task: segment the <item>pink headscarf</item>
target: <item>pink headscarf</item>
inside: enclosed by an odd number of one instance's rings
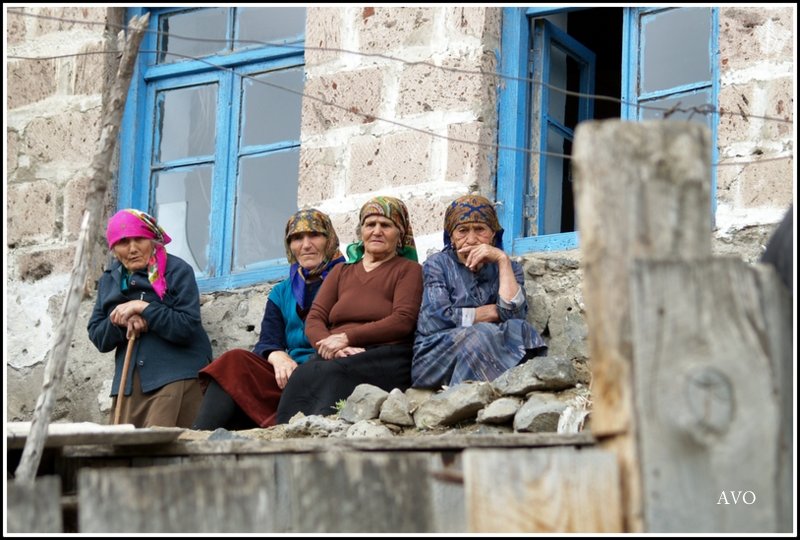
[[[153,254],[148,262],[148,278],[159,297],[163,299],[167,286],[165,279],[165,274],[167,262],[167,255],[164,245],[169,243],[171,239],[167,233],[157,224],[155,218],[144,212],[131,208],[121,210],[109,219],[106,234],[109,248],[113,248],[114,244],[124,238],[141,237],[155,240],[155,246]]]

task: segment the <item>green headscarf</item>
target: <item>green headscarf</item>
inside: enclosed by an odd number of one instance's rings
[[[376,215],[385,217],[391,220],[401,231],[401,240],[397,254],[413,261],[418,262],[417,252],[409,217],[408,211],[404,203],[399,199],[387,196],[377,196],[366,202],[361,208],[357,230],[357,236],[361,237],[361,227],[368,216]],[[363,240],[349,245],[346,250],[349,263],[353,263],[362,259],[364,255],[364,249]]]

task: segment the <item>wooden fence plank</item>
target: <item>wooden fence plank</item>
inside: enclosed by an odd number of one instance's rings
[[[429,456],[418,454],[333,452],[298,456],[262,456],[237,463],[188,464],[132,469],[81,470],[78,479],[79,528],[81,533],[117,532],[138,533],[258,533],[290,532],[309,533],[350,533],[429,532],[434,529],[429,479]]]
[[[780,354],[791,354],[790,303],[777,300],[777,305],[763,302],[766,287],[780,288],[776,275],[771,283],[758,277],[759,270],[737,259],[717,259],[689,262],[640,262],[634,269],[631,286],[632,325],[635,363],[634,380],[646,527],[648,532],[736,533],[753,532],[767,533],[779,531],[779,509],[786,503],[777,483],[783,475],[792,476],[781,456],[781,418],[780,391],[781,376]],[[776,319],[770,313],[784,313]]]
[[[62,514],[60,501],[61,487],[61,481],[59,476],[43,476],[36,478],[33,483],[22,483],[8,482],[7,489],[7,504],[6,508],[7,532],[12,533],[63,533]]]
[[[295,520],[293,514],[294,510],[292,500],[290,477],[292,473],[291,454],[263,454],[261,455],[249,455],[239,456],[238,463],[245,465],[258,466],[273,478],[269,485],[272,490],[271,497],[274,502],[273,509],[273,530],[277,533],[292,533]]]
[[[291,489],[293,505],[294,532],[311,533],[404,533],[429,532],[434,529],[429,481],[429,460],[427,456],[407,453],[372,453],[339,452],[292,457]]]
[[[433,523],[431,533],[466,533],[468,529],[466,514],[466,507],[461,452],[429,453],[429,478],[431,498]]]
[[[466,450],[463,455],[466,507],[470,533],[577,533],[607,533],[622,532],[622,515],[620,481],[616,455],[596,448],[579,450],[567,448],[554,449]]]
[[[210,464],[183,464],[135,469],[84,469],[79,472],[78,481],[79,527],[82,533],[274,533],[275,489],[271,469],[257,464]]]

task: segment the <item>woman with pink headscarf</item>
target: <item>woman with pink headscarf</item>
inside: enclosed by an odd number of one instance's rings
[[[165,246],[172,240],[149,214],[133,209],[123,209],[110,218],[107,229],[107,241],[115,260],[99,279],[96,303],[88,325],[89,338],[101,352],[115,351],[115,370],[111,391],[115,409],[126,351],[129,338],[135,338],[121,413],[120,422],[142,427],[160,426],[171,427],[190,427],[202,400],[202,390],[198,380],[198,371],[208,364],[212,356],[210,341],[202,325],[198,289],[192,267],[177,256],[167,254]]]

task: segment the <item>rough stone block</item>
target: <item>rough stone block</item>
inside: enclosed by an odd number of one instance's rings
[[[375,115],[379,115],[383,100],[383,70],[371,68],[309,78],[305,83],[304,93],[312,98],[303,99],[302,114],[302,133],[311,135],[342,127],[373,123]]]
[[[105,23],[107,19],[109,10],[115,8],[99,7],[46,7],[38,9],[38,14],[54,18],[44,19],[45,18],[35,19],[34,29],[34,35],[38,36],[50,33],[75,29],[85,30],[89,29],[101,34],[104,30],[103,24],[85,24],[89,23]]]
[[[401,118],[433,111],[475,111],[478,115],[486,108],[488,103],[494,103],[494,98],[496,82],[493,77],[480,74],[459,72],[428,65],[409,65],[404,67],[401,76],[397,116]],[[442,61],[442,66],[463,70],[474,70],[485,69],[479,51],[470,51],[461,56],[446,59]]]
[[[493,187],[491,182],[493,174],[490,161],[495,154],[495,149],[489,146],[484,146],[448,140],[447,167],[444,180],[458,182],[468,186],[475,186],[481,191],[490,191]],[[450,138],[489,145],[496,141],[496,130],[481,121],[467,124],[451,124],[448,128],[447,134]]]
[[[377,191],[393,187],[423,183],[430,180],[431,162],[431,137],[413,131],[406,131],[377,138],[370,136],[353,139],[349,171],[349,186],[351,194]]]
[[[67,273],[71,271],[74,264],[75,250],[75,246],[57,246],[55,247],[46,247],[38,248],[34,251],[26,252],[17,252],[15,259],[16,261],[17,277],[24,281],[36,281],[52,274]]]
[[[456,197],[442,197],[430,192],[416,194],[412,197],[403,199],[408,208],[413,229],[416,236],[420,236],[433,233],[441,236],[443,228],[444,214],[448,205]]]
[[[361,51],[368,53],[390,53],[395,50],[401,50],[409,47],[429,45],[434,29],[434,19],[439,8],[421,7],[368,7],[363,8],[356,22],[356,28],[359,32],[359,40]]]
[[[17,131],[8,128],[7,133],[6,161],[7,159],[7,174],[12,174],[18,165],[19,139],[19,135]]]
[[[793,172],[793,157],[771,161],[757,162],[759,156],[747,156],[739,159],[743,161],[752,161],[746,166],[721,166],[717,168],[718,194],[718,204],[725,203],[739,209],[748,209],[764,207],[769,208],[786,208],[792,202],[794,189]]]
[[[54,60],[9,60],[7,67],[8,71],[7,80],[7,105],[9,111],[41,100],[54,94],[57,88],[56,77],[56,66]]]
[[[84,111],[71,111],[49,117],[41,117],[33,119],[26,128],[22,151],[30,156],[32,160],[53,161],[58,160],[90,163],[97,150],[97,144],[100,128],[100,116],[101,112],[99,102],[97,107]]]
[[[794,80],[787,76],[765,81],[751,81],[745,84],[726,85],[721,88],[719,99],[719,109],[728,113],[721,115],[718,128],[718,144],[724,154],[727,146],[748,143],[754,146],[767,144],[778,145],[791,141],[792,133]],[[756,117],[767,116],[775,120]]]
[[[75,71],[72,90],[72,94],[102,94],[109,77],[115,74],[116,70],[112,68],[110,60],[115,59],[115,55],[103,54],[106,47],[103,41],[98,38],[97,42],[85,45],[82,49],[81,53],[98,53],[96,54],[84,54],[74,58],[74,67]]]
[[[55,230],[57,188],[48,182],[41,181],[11,185],[7,187],[8,202],[7,207],[7,241],[9,246],[14,246],[18,243],[51,237]]]
[[[306,49],[305,54],[306,68],[337,60],[342,54],[350,56],[346,53],[341,53],[337,51],[327,51],[316,48],[322,48],[341,49],[343,21],[342,16],[344,10],[340,7],[308,7],[306,11],[306,32],[305,41]]]
[[[68,182],[65,187],[63,192],[64,196],[64,232],[68,237],[77,238],[79,233],[88,195],[89,179],[87,175],[79,175],[78,177]]]
[[[355,231],[358,224],[358,210],[338,213],[334,212],[329,213],[330,218],[340,240],[341,253],[345,254],[345,249],[348,244],[356,241],[356,236]]]
[[[13,45],[24,41],[27,36],[27,31],[25,22],[26,17],[22,15],[17,15],[18,12],[22,13],[26,12],[26,8],[10,8],[6,10],[7,32],[6,31],[7,40],[7,45]]]
[[[486,40],[490,43],[495,43],[499,41],[500,29],[500,24],[502,16],[502,8],[496,7],[476,7],[458,6],[458,7],[445,7],[446,27],[450,30],[466,36]]]
[[[719,39],[721,66],[724,70],[751,69],[754,63],[763,62],[793,62],[793,47],[796,41],[793,28],[793,7],[768,8],[763,6],[752,6],[744,7],[737,6],[720,8],[720,34]]]
[[[300,148],[298,194],[298,207],[317,204],[321,200],[333,198],[336,185],[341,185],[345,171],[340,162],[343,148],[321,147],[312,147],[305,145]]]

